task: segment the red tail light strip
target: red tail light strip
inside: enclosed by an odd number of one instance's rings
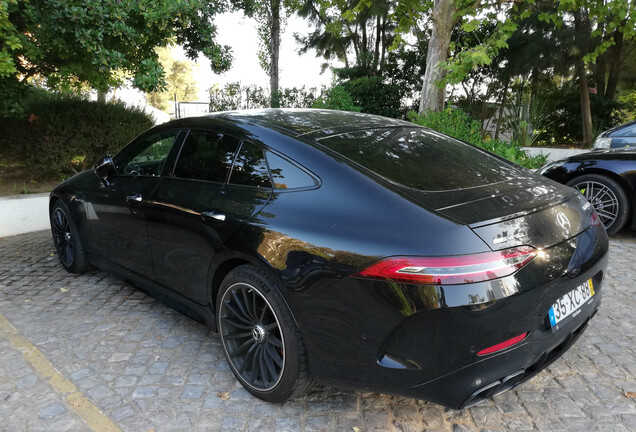
[[[476,354],[479,356],[490,354],[501,351],[514,345],[524,340],[528,334],[527,332],[513,338],[490,347],[480,351]]]
[[[468,255],[441,257],[390,257],[379,261],[352,276],[359,277],[419,284],[440,285],[465,284],[490,280],[510,275],[530,262],[537,254],[536,250],[530,247],[525,246],[501,251]]]

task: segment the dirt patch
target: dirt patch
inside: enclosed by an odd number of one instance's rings
[[[17,170],[10,169],[3,167],[0,171],[0,196],[6,196],[24,194],[34,194],[48,192],[52,191],[62,180],[61,178],[57,179],[53,178],[39,178],[31,174]]]

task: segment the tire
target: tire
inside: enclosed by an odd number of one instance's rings
[[[566,184],[581,192],[585,197],[594,207],[610,236],[619,231],[627,222],[631,210],[629,199],[622,187],[614,180],[606,176],[597,174],[587,174],[572,179]]]
[[[242,265],[230,271],[221,284],[216,305],[217,328],[226,359],[234,375],[251,394],[265,401],[278,403],[305,393],[313,384],[308,373],[307,358],[301,334],[284,300],[270,277],[258,267],[251,265]]]
[[[63,267],[68,271],[72,273],[84,273],[90,266],[87,258],[79,235],[79,231],[72,218],[69,210],[62,200],[57,200],[51,209],[50,216],[51,229],[54,243],[58,257]]]

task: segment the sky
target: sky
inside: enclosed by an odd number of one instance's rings
[[[209,102],[208,90],[217,83],[220,87],[229,82],[239,82],[243,85],[256,84],[269,91],[269,77],[260,66],[257,55],[258,47],[258,39],[255,19],[245,18],[241,12],[221,14],[214,20],[217,27],[217,42],[222,45],[228,45],[232,47],[233,64],[230,70],[222,74],[216,74],[211,70],[209,61],[201,55],[193,68],[199,91],[198,101]],[[325,59],[317,58],[314,49],[303,55],[297,54],[298,46],[294,38],[294,33],[307,34],[310,30],[307,21],[292,15],[281,36],[279,67],[279,88],[296,87],[319,88],[323,85],[330,86],[333,78],[332,72],[328,69],[321,75],[320,71]],[[161,122],[169,120],[169,116],[149,106],[145,99],[145,94],[129,86],[124,86],[111,94],[132,105],[141,106],[151,111],[157,120]],[[178,46],[173,48],[173,57],[180,60],[187,60],[184,50]],[[329,63],[338,66],[337,62]],[[92,97],[96,99],[96,94]]]
[[[257,58],[258,40],[255,20],[245,17],[239,12],[222,14],[214,21],[218,28],[217,43],[231,46],[233,51],[233,66],[228,72],[221,74],[216,74],[212,72],[207,59],[200,57],[197,63],[199,64],[197,76],[201,92],[200,99],[207,100],[207,90],[216,83],[222,86],[226,83],[238,81],[245,85],[256,84],[269,89],[269,78],[260,66]],[[325,60],[316,57],[313,50],[301,56],[297,52],[298,46],[292,35],[296,32],[302,34],[308,33],[309,28],[306,20],[293,16],[289,20],[284,32],[281,37],[279,84],[281,88],[306,86],[319,88],[323,85],[330,86],[332,79],[332,74],[329,69],[320,75],[321,65]]]

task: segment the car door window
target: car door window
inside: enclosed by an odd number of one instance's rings
[[[176,164],[174,172],[175,177],[218,182],[225,182],[230,168],[240,141],[236,138],[215,132],[202,130],[191,130],[186,139]]]
[[[129,175],[160,176],[169,153],[180,131],[178,130],[170,130],[149,135],[138,140],[123,149],[114,159],[118,174]]]
[[[252,143],[244,141],[234,163],[230,176],[229,183],[233,184],[258,187],[271,188],[271,183],[267,164],[264,156],[262,147]]]
[[[272,152],[265,151],[275,189],[293,189],[313,187],[318,186],[318,181],[294,164]]]

